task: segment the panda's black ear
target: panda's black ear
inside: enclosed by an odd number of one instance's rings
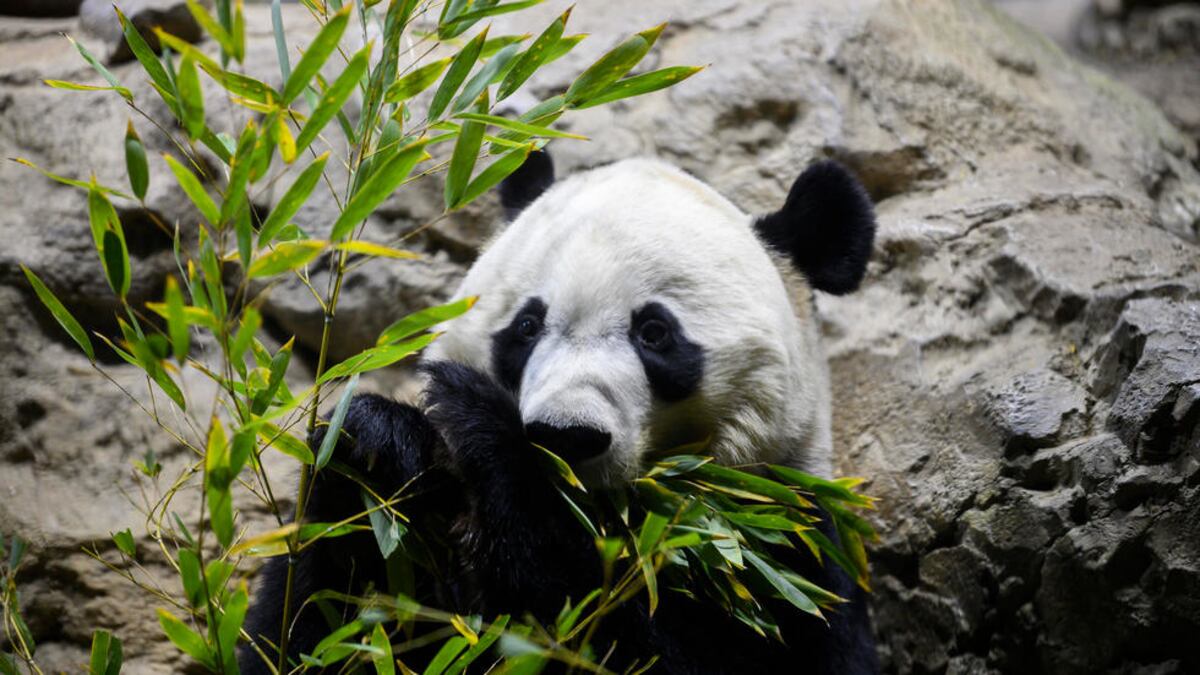
[[[555,179],[553,161],[546,151],[536,151],[529,154],[522,166],[503,180],[499,187],[501,203],[507,219],[512,220],[523,210],[552,185]]]
[[[875,218],[871,199],[857,178],[841,165],[833,161],[822,161],[809,167],[794,181],[782,210],[760,217],[755,224],[756,232],[769,247],[789,257],[795,267],[805,275],[812,287],[836,295],[849,293],[858,287],[864,275],[873,244],[875,229]]]

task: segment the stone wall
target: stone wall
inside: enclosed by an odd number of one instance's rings
[[[708,63],[710,68],[668,92],[568,117],[563,126],[595,140],[552,146],[565,171],[644,153],[677,162],[753,212],[775,208],[798,172],[814,158],[835,157],[857,170],[878,202],[880,233],[865,289],[852,297],[819,299],[834,372],[838,469],[868,478],[867,490],[882,500],[874,519],[883,537],[873,550],[873,610],[886,671],[925,673],[1182,673],[1200,670],[1200,361],[1200,179],[1195,136],[1179,132],[1155,105],[979,0],[827,0],[740,2],[733,0],[610,1],[576,6],[571,27],[593,36],[535,83],[530,97],[553,92],[623,34],[672,19],[649,64]],[[24,579],[26,610],[47,666],[73,671],[84,661],[91,628],[112,627],[125,641],[131,672],[163,672],[182,663],[160,640],[148,599],[85,555],[84,545],[111,553],[110,531],[145,531],[129,466],[151,447],[173,473],[188,459],[79,355],[28,291],[17,265],[25,261],[95,330],[111,330],[112,302],[91,248],[83,196],[10,162],[0,163],[0,299],[0,530],[33,540],[32,561]],[[124,183],[121,138],[129,111],[117,97],[49,91],[39,78],[95,79],[57,33],[78,31],[76,19],[0,19],[0,151],[66,174],[94,170],[103,181]],[[410,240],[425,260],[366,266],[349,279],[335,329],[341,356],[361,349],[392,318],[445,297],[492,228],[495,203],[489,198]],[[157,298],[172,266],[169,244],[134,207],[124,212],[135,259],[134,299]],[[275,288],[263,310],[273,331],[312,348],[319,334],[318,316],[299,288]],[[441,191],[433,184],[388,201],[369,226],[384,237],[402,234],[438,215]],[[249,7],[250,64],[266,78],[276,71],[266,8]],[[188,212],[185,199],[163,179],[151,185],[150,207],[169,223]],[[537,30],[568,3],[555,0],[531,13],[497,20],[492,32]],[[134,395],[144,396],[143,379],[113,358],[105,369]],[[382,391],[408,391],[406,374],[396,370],[363,385]],[[134,65],[113,66],[141,100],[153,98]],[[300,219],[315,231],[329,226],[331,205],[314,204]],[[287,21],[303,36],[303,13],[291,5]],[[141,559],[159,557],[143,537]]]

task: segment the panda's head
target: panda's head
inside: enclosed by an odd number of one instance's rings
[[[856,288],[863,276],[875,233],[871,202],[856,179],[838,165],[827,161],[812,166],[796,180],[783,207],[773,214],[752,218],[692,176],[655,160],[626,160],[555,182],[549,156],[537,152],[501,186],[501,201],[512,222],[491,242],[465,277],[456,297],[480,296],[473,310],[447,325],[445,335],[428,350],[425,359],[457,361],[484,371],[516,395],[529,439],[563,455],[587,483],[612,484],[634,477],[647,457],[697,442],[724,463],[783,462],[827,474],[830,439],[828,378],[812,312],[811,288],[841,295]]]

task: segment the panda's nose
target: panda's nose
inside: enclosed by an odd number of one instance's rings
[[[576,463],[600,455],[608,449],[611,443],[611,434],[588,426],[574,426],[560,427],[540,422],[531,422],[525,426],[527,436],[530,441],[555,453],[570,463]]]

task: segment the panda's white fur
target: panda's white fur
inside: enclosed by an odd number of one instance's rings
[[[822,476],[830,473],[830,398],[827,365],[820,344],[808,285],[783,257],[769,251],[755,234],[752,218],[702,182],[663,162],[636,158],[578,174],[554,184],[491,240],[454,295],[480,297],[472,310],[445,326],[445,334],[426,351],[425,360],[452,360],[495,375],[491,356],[492,334],[510,322],[527,298],[540,297],[547,305],[543,336],[529,358],[518,389],[522,421],[601,428],[612,435],[611,449],[576,468],[587,482],[612,484],[635,477],[646,455],[702,440],[717,460],[732,465],[760,462],[786,463]],[[705,349],[704,374],[697,393],[678,403],[657,402],[629,337],[630,313],[649,302],[660,302],[676,316],[688,338]]]

